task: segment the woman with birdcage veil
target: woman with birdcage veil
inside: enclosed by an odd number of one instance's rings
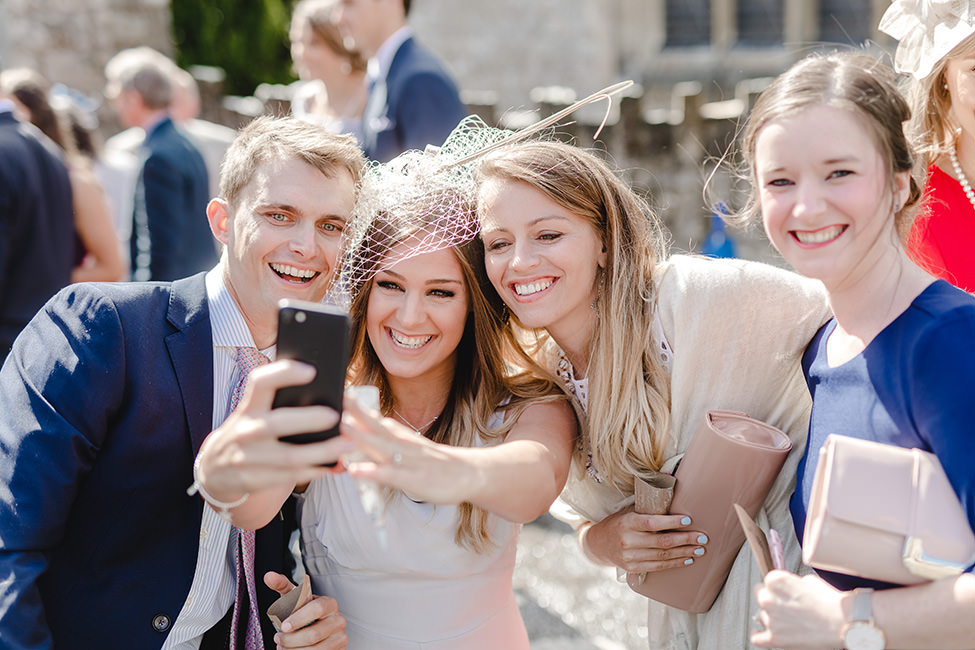
[[[907,130],[918,158],[918,167],[926,177],[925,200],[922,212],[916,220],[908,244],[912,258],[926,270],[970,292],[975,291],[975,257],[971,253],[975,240],[975,191],[970,184],[975,181],[975,26],[975,3],[971,0],[895,0],[884,14],[878,28],[898,40],[894,69],[909,76],[908,93],[912,114]]]
[[[347,396],[342,431],[358,448],[345,462],[348,472],[320,471],[301,496],[302,558],[316,591],[334,596],[345,619],[350,648],[384,650],[403,648],[528,650],[528,637],[511,588],[519,526],[545,513],[564,485],[577,429],[571,407],[551,382],[526,372],[509,372],[519,362],[496,317],[498,300],[483,277],[482,250],[473,203],[474,187],[469,167],[443,165],[458,156],[449,139],[442,149],[403,154],[387,164],[373,164],[364,173],[355,213],[345,231],[346,250],[337,302],[348,302],[353,322],[349,384],[379,389],[374,405]],[[249,527],[274,516],[306,467],[295,466],[296,474],[271,480],[232,512],[234,522]],[[206,460],[205,487],[239,468]],[[265,461],[280,470],[280,460],[294,450],[274,443]],[[269,443],[252,437],[238,439],[240,446]]]

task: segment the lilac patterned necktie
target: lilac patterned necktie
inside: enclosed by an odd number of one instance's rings
[[[237,586],[230,635],[229,647],[233,650],[263,650],[262,631],[261,633],[254,566],[255,540],[255,531],[234,527],[234,553],[237,577]],[[253,347],[236,347],[236,362],[240,372],[240,378],[231,395],[230,412],[236,408],[243,394],[250,372],[257,367],[269,363],[269,359]],[[242,639],[238,637],[240,619],[245,609],[244,601],[246,597],[247,605],[246,614],[247,618],[246,630]]]

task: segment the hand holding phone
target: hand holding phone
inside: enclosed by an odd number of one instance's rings
[[[276,393],[272,407],[296,407],[312,405],[325,405],[335,410],[341,415],[350,344],[349,338],[350,322],[346,314],[334,307],[306,301],[282,300],[279,304],[277,359],[293,359],[315,366],[316,377],[308,384],[281,388]],[[321,441],[338,435],[338,425],[328,430],[283,436],[279,439],[285,442],[303,444]]]

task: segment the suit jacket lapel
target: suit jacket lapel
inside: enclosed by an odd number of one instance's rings
[[[213,391],[213,367],[212,334],[205,283],[205,272],[173,282],[167,318],[177,331],[166,337],[166,342],[177,378],[185,410],[185,415],[195,455],[203,441],[212,429]]]

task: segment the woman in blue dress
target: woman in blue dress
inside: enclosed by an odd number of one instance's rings
[[[803,358],[803,368],[813,400],[808,447],[800,465],[791,506],[796,531],[801,539],[820,448],[830,433],[930,451],[938,457],[975,528],[975,442],[969,410],[971,388],[975,381],[975,297],[924,272],[908,258],[903,245],[920,193],[912,176],[913,158],[902,128],[911,111],[896,89],[893,72],[868,55],[849,53],[809,56],[778,78],[757,101],[744,134],[743,152],[755,186],[750,212],[760,211],[769,240],[798,272],[824,283],[834,315],[811,342]],[[771,571],[755,592],[759,608],[752,642],[761,648],[968,648],[975,638],[975,577],[969,573],[903,588],[827,572],[801,577],[782,571]]]

